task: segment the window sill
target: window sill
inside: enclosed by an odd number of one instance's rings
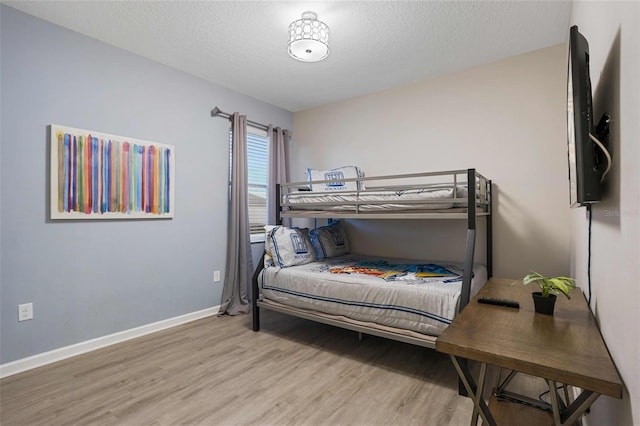
[[[253,244],[264,243],[265,239],[265,235],[263,234],[253,234],[250,236],[250,240],[251,244]]]

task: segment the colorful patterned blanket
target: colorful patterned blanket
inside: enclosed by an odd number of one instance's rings
[[[404,280],[427,280],[431,281],[435,279],[442,282],[456,282],[462,280],[462,273],[458,271],[454,271],[444,266],[432,263],[420,264],[391,263],[385,260],[374,260],[368,261],[347,262],[343,265],[328,268],[328,272],[336,274],[365,274],[379,277],[387,281]]]

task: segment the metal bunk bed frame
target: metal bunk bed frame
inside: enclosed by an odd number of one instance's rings
[[[310,211],[300,214],[295,211],[282,209],[281,184],[276,187],[276,200],[277,224],[282,224],[282,217],[325,217],[351,219],[357,218],[366,219],[378,218],[383,219],[467,219],[467,231],[463,271],[463,279],[458,313],[469,303],[477,227],[477,217],[485,216],[486,236],[486,257],[488,278],[492,277],[492,182],[472,169],[407,175],[402,177],[413,177],[454,175],[454,189],[457,185],[456,175],[467,174],[467,184],[466,213],[424,212],[407,212],[387,213],[361,212],[356,204],[354,211],[349,212],[337,211],[324,212]],[[258,300],[259,290],[258,277],[264,266],[264,253],[252,277],[252,331],[260,331],[260,308],[276,311],[290,315],[347,329],[365,334],[373,335],[429,348],[435,348],[435,336],[416,337],[339,319],[320,315],[314,312]],[[309,183],[290,183],[282,186],[299,187]],[[378,178],[359,178],[357,179],[346,179],[343,181],[369,180]],[[480,190],[482,197],[478,201],[477,190]],[[387,176],[381,178],[393,178],[398,176]],[[329,181],[317,181],[313,183],[321,183]],[[476,189],[476,181],[480,182]],[[478,206],[483,207],[478,212]]]

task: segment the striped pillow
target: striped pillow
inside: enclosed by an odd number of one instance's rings
[[[289,228],[282,226],[269,226],[265,226],[266,231],[265,246],[265,266],[275,265],[282,268],[309,263],[315,260],[315,253],[312,245],[309,239],[308,228]]]
[[[364,182],[358,181],[345,182],[344,179],[352,179],[364,177],[364,173],[356,166],[345,166],[330,170],[323,170],[307,169],[307,176],[310,183],[309,186],[310,190],[316,192],[352,191],[365,190]],[[313,184],[314,181],[322,181],[325,180],[329,180],[333,182],[317,184]]]

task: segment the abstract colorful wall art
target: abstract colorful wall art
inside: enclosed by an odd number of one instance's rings
[[[51,170],[51,181],[50,192],[51,198],[50,219],[152,219],[173,218],[175,199],[175,146],[169,145],[52,124],[50,128]]]

